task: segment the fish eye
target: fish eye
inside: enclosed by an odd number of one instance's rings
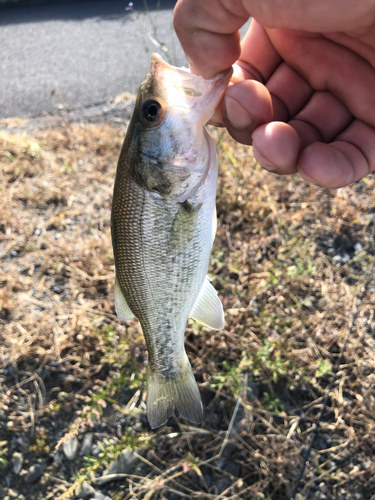
[[[144,102],[141,107],[141,116],[148,124],[152,125],[156,125],[161,121],[162,115],[162,107],[160,103],[153,99],[151,99]]]

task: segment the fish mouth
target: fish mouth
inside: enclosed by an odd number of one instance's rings
[[[206,80],[201,76],[191,73],[189,69],[184,67],[180,68],[174,66],[164,61],[159,54],[153,53],[151,57],[151,68],[150,73],[170,91],[173,88],[178,91],[179,95],[185,96],[183,107],[194,107],[193,102],[198,99],[203,106],[216,106],[219,101],[231,78],[234,69],[231,67],[220,73],[210,80]]]

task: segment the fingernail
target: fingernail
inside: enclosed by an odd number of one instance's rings
[[[253,153],[256,160],[262,167],[263,168],[268,171],[273,173],[277,173],[280,167],[276,165],[268,162],[264,158],[262,154],[261,155],[254,144],[253,145]]]
[[[262,168],[268,171],[269,172],[273,173],[277,173],[279,169],[279,167],[273,165],[271,166],[267,166],[263,164],[261,164]]]
[[[208,125],[212,125],[212,126],[220,128],[220,127],[224,127],[225,125],[222,123],[211,120],[210,119],[207,123]]]
[[[224,102],[224,112],[228,120],[234,128],[240,128],[251,127],[253,120],[251,116],[243,107],[238,101],[226,95]]]
[[[298,171],[302,179],[306,181],[319,187],[321,187],[323,186],[312,177],[303,170],[302,169]]]

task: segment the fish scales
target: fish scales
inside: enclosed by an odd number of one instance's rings
[[[181,415],[196,423],[202,419],[203,409],[198,389],[184,347],[184,335],[187,319],[191,316],[214,328],[223,327],[223,315],[221,303],[206,277],[214,234],[217,171],[216,154],[212,140],[204,130],[203,125],[211,115],[220,96],[229,80],[228,72],[211,83],[167,64],[158,55],[153,55],[151,71],[140,88],[135,109],[120,156],[116,176],[112,209],[112,236],[116,269],[115,304],[120,319],[127,320],[134,316],[139,319],[149,352],[147,410],[150,426],[162,426],[177,407]],[[200,99],[200,89],[208,87],[212,95],[205,109],[203,100],[170,98],[174,75],[178,80],[187,79],[190,86],[187,90]]]
[[[128,202],[121,205],[117,211],[115,207],[116,217],[122,222],[115,225],[116,231],[115,238],[117,242],[116,261],[120,263],[116,268],[117,277],[129,293],[128,306],[140,321],[147,341],[151,342],[151,333],[157,329],[161,342],[153,346],[149,353],[149,361],[155,369],[172,371],[180,368],[181,359],[176,354],[183,350],[183,337],[175,339],[175,332],[185,328],[187,318],[204,280],[208,265],[208,257],[211,246],[211,225],[201,223],[212,218],[212,203],[205,204],[196,216],[195,230],[190,244],[185,247],[171,249],[166,243],[170,240],[173,223],[177,213],[186,210],[178,205],[167,205],[161,200],[156,199],[141,190],[133,180],[124,184],[124,198]],[[191,216],[188,212],[186,217],[190,223]]]

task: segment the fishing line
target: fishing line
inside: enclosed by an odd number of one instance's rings
[[[336,376],[341,365],[348,341],[352,332],[360,310],[361,305],[368,287],[373,278],[373,276],[375,269],[375,257],[374,259],[361,294],[357,297],[357,305],[351,317],[351,321],[349,329],[343,346],[339,357],[335,365],[332,378],[325,396],[324,403],[317,422],[314,431],[310,444],[305,454],[305,458],[292,496],[290,500],[296,500],[295,498],[298,491],[305,471],[306,465],[316,439],[326,409],[328,405],[328,401],[334,384],[336,380]]]

